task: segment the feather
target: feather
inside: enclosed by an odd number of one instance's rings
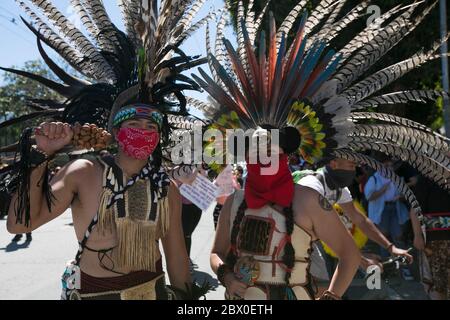
[[[21,16],[21,19],[28,28],[41,40],[54,50],[76,70],[81,73],[91,78],[96,79],[95,74],[90,66],[84,59],[80,52],[68,44],[61,38],[51,29],[32,11],[26,6],[22,3],[21,8],[29,15],[32,20],[36,23],[37,29],[35,28],[23,18]]]
[[[185,14],[179,22],[178,24],[184,27],[182,28],[185,29],[191,24],[191,23],[193,19],[201,8],[205,2],[207,0],[196,0],[193,5]]]
[[[179,36],[175,41],[175,46],[178,47],[183,43],[185,39],[196,31],[204,25],[210,20],[215,18],[216,14],[213,10],[205,17],[200,20],[190,27]]]
[[[443,141],[449,143],[450,139],[435,132],[426,126],[408,119],[389,114],[370,112],[352,112],[350,118],[355,121],[366,120],[375,120],[407,127],[414,129],[423,131],[436,136]]]
[[[70,87],[53,81],[39,75],[38,75],[23,71],[9,68],[0,67],[0,71],[1,70],[19,75],[30,79],[38,82],[52,90],[65,97],[69,98],[73,96],[78,93],[78,89]]]
[[[441,163],[445,166],[448,166],[449,162],[449,158],[445,155],[450,149],[449,144],[442,140],[437,136],[423,131],[407,127],[385,124],[367,125],[359,124],[355,126],[351,135],[371,138],[389,142],[393,142],[417,152],[421,152],[436,161]]]
[[[323,28],[327,29],[329,28],[336,22],[337,18],[341,12],[346,2],[346,0],[339,2],[329,16],[323,26]]]
[[[404,18],[404,16],[409,16],[410,12],[408,11],[400,16],[400,18],[395,20],[376,35],[373,40],[366,45],[345,65],[335,74],[334,78],[339,80],[338,92],[345,88],[366,71],[403,39],[406,36],[418,26],[429,13],[436,3],[436,2],[430,6],[414,21],[410,21]],[[415,9],[413,6],[411,10]]]
[[[282,34],[288,35],[300,13],[305,9],[305,5],[309,2],[306,0],[302,0],[293,8],[284,20],[279,28],[277,32],[276,38],[278,44],[281,43]]]
[[[379,105],[402,104],[407,103],[411,101],[416,102],[426,103],[428,101],[436,101],[440,97],[444,98],[448,98],[448,93],[443,91],[423,90],[408,90],[406,91],[402,91],[385,94],[360,101],[352,106],[353,110],[363,109],[371,107],[376,107]]]
[[[205,118],[210,119],[212,119],[216,113],[217,114],[220,110],[219,106],[212,105],[214,104],[204,102],[191,97],[186,97],[188,105],[202,112]]]
[[[247,101],[253,104],[258,100],[252,87],[252,84],[245,71],[242,61],[240,61],[237,53],[233,48],[230,42],[225,39],[224,42],[226,48],[232,64],[236,74],[239,79],[241,85],[242,91],[247,98]]]
[[[330,13],[336,5],[340,4],[338,3],[345,0],[322,0],[317,7],[315,7],[313,11],[310,14],[305,26],[305,36],[308,36],[313,29],[318,26],[319,26],[324,17]]]
[[[147,67],[145,78],[145,82],[150,86],[154,85],[155,77],[153,71],[156,65],[159,61],[156,60],[157,49],[155,44],[157,40],[156,38],[158,18],[157,7],[157,0],[141,0],[141,16],[139,29],[140,37],[142,41],[144,47],[146,59]]]
[[[136,48],[142,47],[142,43],[140,38],[137,35],[135,28],[139,21],[140,16],[139,14],[140,10],[140,6],[139,4],[140,0],[118,0],[118,3],[121,10],[122,16],[122,20],[125,26],[127,35],[132,41]]]
[[[245,20],[245,24],[251,43],[254,44],[255,39],[257,30],[256,29],[254,24],[255,18],[255,12],[252,10],[254,5],[254,0],[249,0],[246,17]]]
[[[205,80],[204,81],[196,75],[192,74],[192,76],[199,85],[208,92],[211,96],[215,98],[218,103],[224,104],[231,108],[244,118],[248,118],[249,116],[247,110],[242,110],[240,106],[230,97],[226,93],[223,89],[219,86],[200,68],[199,69],[200,73]]]
[[[102,50],[109,52],[113,52],[118,53],[120,49],[119,50],[118,45],[119,41],[116,32],[116,28],[111,21],[101,1],[99,0],[82,0],[85,9],[90,16],[91,20],[95,25],[98,32],[95,34],[95,38],[99,43]]]
[[[410,6],[405,7],[397,6],[388,11],[376,19],[362,31],[356,36],[346,45],[338,52],[343,55],[340,63],[338,67],[340,68],[345,61],[353,54],[353,52],[361,48],[374,38],[377,34],[383,30],[382,24],[385,22],[398,12],[419,4],[419,1]],[[411,9],[404,14],[397,18],[392,23],[396,23],[400,20],[404,21],[410,17],[412,13]]]
[[[328,27],[322,27],[319,33],[315,34],[314,36],[309,39],[309,44],[307,45],[307,49],[317,38],[328,43],[334,38],[346,27],[352,22],[358,18],[362,16],[361,12],[368,7],[369,1],[364,1],[354,8],[340,20],[334,24]],[[343,4],[345,2],[342,2],[337,5]]]
[[[251,105],[248,100],[244,97],[239,89],[229,76],[227,74],[225,70],[217,61],[214,57],[215,56],[210,56],[210,59],[215,70],[219,77],[228,89],[228,90],[234,98],[236,102],[243,111]]]
[[[160,35],[160,39],[158,42],[158,46],[163,46],[165,43],[170,42],[170,38],[177,37],[184,31],[187,26],[183,25],[179,23],[180,21],[188,10],[188,7],[192,5],[195,0],[166,0],[162,2],[160,10],[160,17],[158,23],[158,34]]]
[[[425,63],[441,57],[434,52],[440,47],[441,43],[440,41],[434,44],[433,49],[426,53],[419,52],[410,58],[390,66],[377,72],[358,83],[352,87],[344,91],[341,95],[348,97],[352,100],[352,104],[356,103],[368,97],[377,92],[414,69],[419,67]]]
[[[45,117],[54,117],[54,116],[62,114],[62,110],[44,110],[40,111],[34,112],[17,117],[1,122],[0,123],[0,129],[13,125],[17,123],[22,123],[28,120]]]
[[[243,32],[242,27],[242,23],[245,19],[245,15],[244,8],[242,0],[238,0],[237,24],[236,22],[237,28],[237,51],[239,58],[242,62],[243,67],[246,74],[248,74],[248,61],[245,46]]]
[[[184,180],[193,174],[196,170],[200,170],[204,168],[203,167],[200,163],[199,165],[184,165],[178,166],[172,169],[168,169],[167,172],[170,178],[174,180],[182,181]]]
[[[211,45],[210,34],[209,23],[207,23],[206,26],[206,51],[208,58],[211,54],[212,55]],[[208,62],[209,68],[211,71],[213,79],[220,85],[223,85],[219,82],[222,81],[218,78],[217,73],[213,67],[210,59],[208,59]]]
[[[375,150],[396,158],[408,163],[418,170],[422,174],[441,186],[448,190],[450,189],[450,168],[449,168],[419,152],[416,152],[395,143],[385,142],[365,138],[353,137],[350,141],[348,145],[351,149],[360,151]]]
[[[253,28],[255,33],[249,35],[252,42],[252,43],[254,42],[256,38],[256,34],[260,28],[263,18],[266,12],[268,7],[271,0],[267,0],[265,5],[263,9],[261,11],[258,17],[254,23],[254,28]]]
[[[204,122],[200,120],[195,118],[182,116],[172,115],[168,115],[168,121],[170,125],[178,129],[192,130],[197,126],[198,128],[198,126],[202,127],[205,123]]]
[[[224,29],[226,25],[229,15],[227,10],[224,10],[218,23],[216,28],[215,51],[215,56],[217,60],[226,70],[228,74],[240,88],[240,84],[234,71],[233,71],[229,57],[227,55],[227,50],[224,43]]]
[[[70,0],[70,2],[72,6],[77,13],[84,27],[85,27],[89,34],[92,39],[97,40],[96,38],[99,33],[100,32],[95,24],[94,24],[86,10],[81,2],[83,0]]]
[[[89,82],[79,79],[76,78],[72,76],[67,73],[62,69],[54,62],[49,58],[42,46],[41,42],[39,38],[37,38],[37,43],[38,49],[43,59],[47,65],[58,77],[61,80],[66,84],[76,88],[82,88],[85,86],[90,84]]]
[[[100,73],[113,82],[117,80],[117,79],[111,67],[90,41],[54,6],[46,0],[31,0],[31,2],[41,9],[42,13],[52,22],[54,27],[62,34],[70,40],[75,46],[92,64],[96,64]],[[20,2],[19,0],[15,0]]]

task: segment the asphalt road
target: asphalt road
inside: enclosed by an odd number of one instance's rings
[[[70,209],[58,218],[33,232],[33,240],[27,244],[25,237],[17,243],[11,241],[13,236],[6,231],[6,220],[0,220],[0,300],[58,300],[60,293],[60,276],[64,270],[66,261],[73,259],[77,249],[77,242],[73,228],[71,224],[72,220]],[[214,231],[212,213],[213,206],[208,210],[204,212],[197,228],[192,235],[192,241],[191,258],[198,267],[192,275],[198,282],[209,281],[216,289],[207,293],[207,300],[222,300],[224,296],[224,289],[218,282],[209,265],[209,255],[214,239]],[[349,299],[360,299],[364,298],[397,300],[410,299],[426,299],[427,297],[420,284],[416,281],[406,281],[399,277],[394,277],[389,279],[387,284],[383,286],[383,290],[368,292],[361,279],[355,279],[348,293]]]

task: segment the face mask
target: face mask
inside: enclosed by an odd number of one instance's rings
[[[135,159],[144,160],[148,158],[152,154],[159,142],[159,134],[157,131],[153,131],[135,128],[120,128],[117,135],[117,139],[120,147],[123,152],[130,157]]]
[[[283,207],[287,207],[291,205],[294,193],[294,185],[291,172],[289,170],[287,163],[287,158],[286,154],[280,155],[278,171],[272,175],[262,175],[261,170],[264,166],[259,163],[255,164],[247,164],[247,168],[248,172],[245,190],[245,197],[248,208],[253,208],[257,209],[262,207],[268,203],[276,203]]]
[[[357,173],[353,170],[344,170],[338,169],[334,170],[327,166],[326,169],[326,176],[331,183],[330,187],[341,188],[343,188],[351,185]]]

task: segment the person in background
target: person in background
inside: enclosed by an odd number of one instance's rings
[[[202,214],[202,210],[182,195],[182,224],[183,232],[186,248],[187,253],[189,258],[189,266],[191,274],[198,266],[192,261],[190,254],[191,252],[192,239],[192,235],[199,223]]]
[[[414,246],[417,250],[427,253],[429,265],[431,273],[431,281],[429,284],[423,276],[422,280],[431,299],[436,300],[450,300],[450,196],[448,192],[437,186],[423,176],[419,176],[416,184],[413,190],[421,206],[425,220],[426,232],[426,242],[425,240],[416,214],[411,209],[410,214],[414,236]],[[422,264],[419,266],[422,272],[424,268]]]
[[[408,209],[402,201],[400,201],[402,197],[393,183],[389,180],[384,178],[377,170],[368,180],[365,186],[364,191],[365,196],[368,201],[368,210],[369,218],[386,237],[399,248],[403,246],[401,239],[402,227],[409,219]],[[393,161],[389,158],[385,157],[380,160],[385,167],[393,169]],[[413,280],[412,276],[408,268],[402,268],[402,275],[405,280]],[[389,257],[389,252],[384,248],[380,248],[380,255],[383,257]]]
[[[299,170],[302,170],[302,164],[301,166],[300,156],[296,153],[292,153],[294,154],[289,155],[289,168],[292,173]]]
[[[216,198],[217,202],[213,212],[214,226],[215,230],[216,230],[219,217],[221,211],[224,204],[226,200],[230,195],[234,193],[234,190],[239,190],[243,188],[244,181],[243,180],[243,169],[241,166],[237,166],[235,170],[232,171],[232,174],[227,175],[227,177],[220,177],[231,180],[233,190],[225,193],[221,195]],[[222,183],[219,177],[214,182],[218,187]]]
[[[241,188],[243,188],[244,182],[244,168],[243,170],[242,166],[237,166],[235,172],[234,172],[236,180]]]

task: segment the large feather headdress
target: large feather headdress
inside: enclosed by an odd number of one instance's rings
[[[380,151],[409,163],[426,176],[445,189],[450,190],[449,139],[434,132],[425,126],[403,118],[375,112],[366,112],[365,109],[383,104],[406,103],[410,101],[424,102],[448,95],[446,92],[415,90],[379,94],[381,90],[415,68],[440,56],[436,53],[442,41],[436,41],[430,50],[418,52],[408,59],[374,72],[367,72],[406,36],[413,31],[437,3],[426,4],[416,1],[409,5],[396,7],[380,16],[348,42],[344,47],[337,50],[329,49],[330,42],[335,38],[352,22],[364,15],[371,1],[363,1],[346,13],[342,12],[346,1],[323,0],[308,14],[306,7],[308,1],[300,1],[277,29],[273,17],[269,13],[270,25],[268,32],[259,31],[267,6],[258,15],[253,12],[254,0],[249,0],[247,10],[239,0],[237,16],[237,50],[224,35],[225,16],[218,22],[215,46],[213,51],[209,32],[206,39],[210,76],[200,68],[200,77],[192,75],[217,103],[213,104],[190,100],[190,104],[218,121],[212,126],[222,130],[236,128],[254,128],[266,124],[276,128],[295,127],[302,138],[298,150],[307,161],[317,162],[327,157],[336,156],[369,165],[394,182],[414,208],[420,210],[414,195],[401,178],[372,158],[360,152],[371,150]],[[300,21],[292,43],[288,45],[286,37],[292,30],[296,21]]]
[[[6,68],[2,69],[37,81],[61,95],[66,100],[56,101],[29,99],[29,104],[36,111],[0,124],[0,128],[25,120],[41,117],[51,117],[70,123],[93,123],[103,127],[107,127],[109,116],[130,100],[159,105],[164,113],[187,116],[186,101],[183,90],[198,90],[199,86],[182,72],[206,61],[196,56],[187,56],[179,48],[187,38],[214,16],[213,12],[194,23],[194,19],[205,0],[163,0],[158,9],[158,0],[123,0],[119,1],[126,32],[120,30],[111,22],[102,0],[71,0],[70,4],[78,15],[82,27],[78,28],[49,0],[16,0],[20,7],[30,18],[29,22],[22,18],[27,27],[36,35],[39,52],[47,65],[58,77],[62,82],[57,82],[23,71]],[[81,79],[69,74],[49,57],[42,46],[42,42],[49,46],[75,70],[82,75]]]

